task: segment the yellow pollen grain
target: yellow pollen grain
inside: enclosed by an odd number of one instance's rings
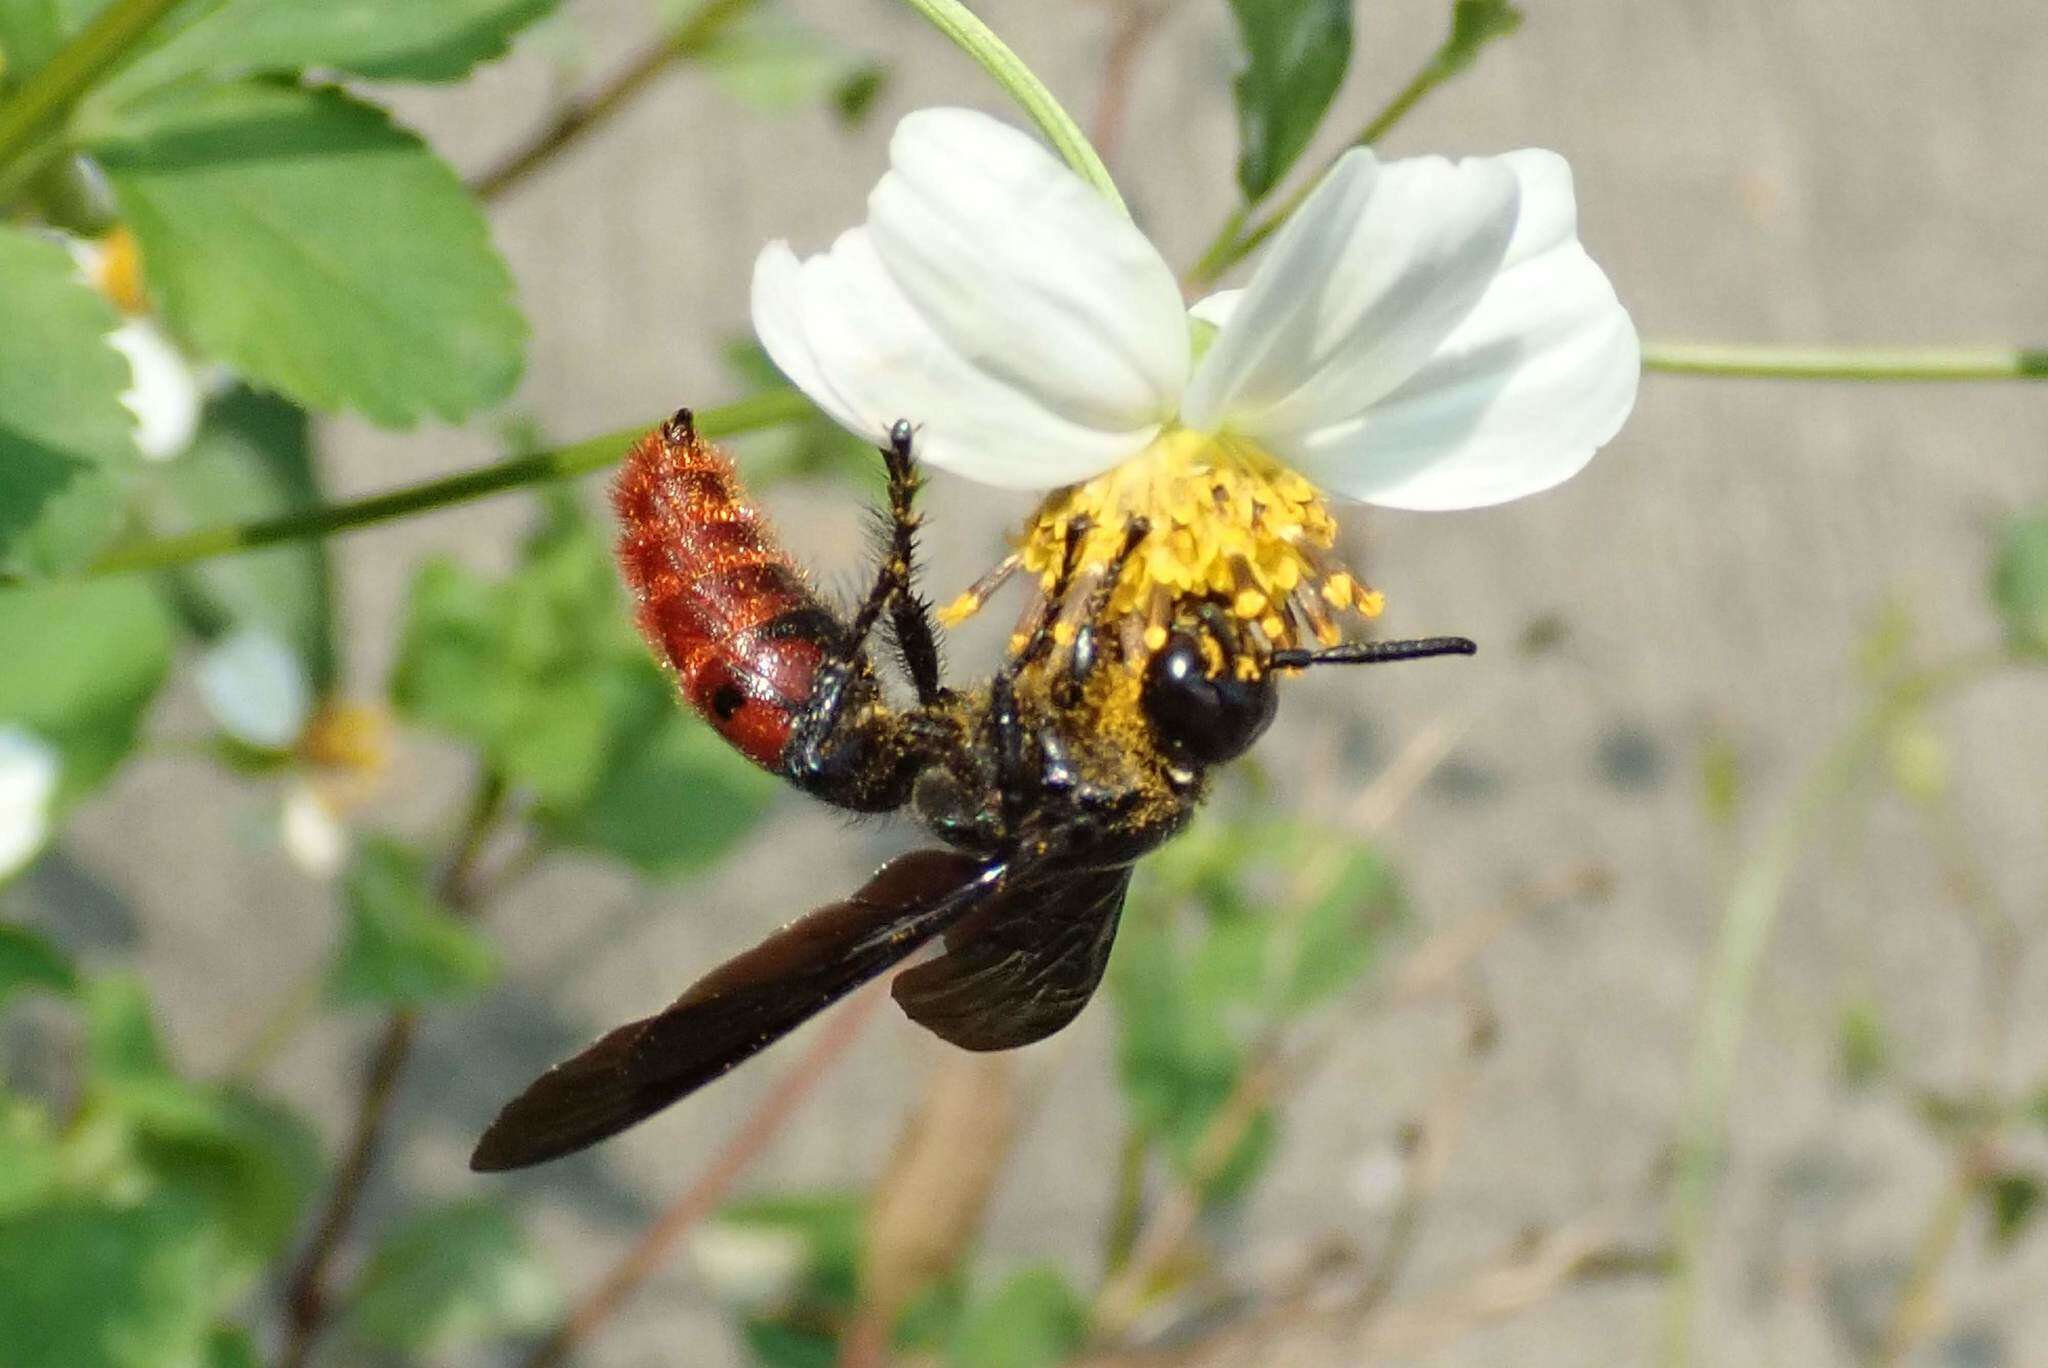
[[[1377,590],[1367,590],[1360,595],[1355,609],[1364,617],[1375,618],[1381,615],[1385,606],[1385,594]]]
[[[974,615],[982,605],[980,597],[970,591],[961,594],[948,604],[937,610],[937,617],[941,624],[949,628],[959,625]]]

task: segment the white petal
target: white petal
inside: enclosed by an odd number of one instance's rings
[[[1132,222],[1033,138],[987,115],[961,108],[913,112],[900,123],[890,143],[892,167],[870,195],[869,233],[885,268],[918,313],[955,349],[980,370],[1036,398],[1056,413],[1103,429],[1127,429],[1166,419],[1178,409],[1190,366],[1186,313],[1173,271]]]
[[[330,805],[310,783],[299,782],[286,793],[281,814],[281,840],[287,855],[306,873],[316,878],[328,878],[339,872],[348,855],[349,839],[347,830]]]
[[[0,879],[23,867],[48,838],[50,807],[57,788],[60,762],[56,751],[32,732],[13,725],[0,726]]]
[[[261,628],[247,627],[236,630],[209,649],[198,667],[198,684],[206,706],[226,733],[247,745],[279,751],[292,745],[300,735],[311,710],[311,684],[296,653],[275,634]]]
[[[770,244],[755,265],[753,319],[762,343],[786,375],[843,425],[879,445],[897,420],[908,418],[917,426],[916,451],[922,462],[981,482],[1010,488],[1047,488],[1087,478],[1133,455],[1157,434],[1158,422],[1116,431],[1095,428],[1061,414],[978,367],[951,347],[912,306],[883,267],[864,228],[844,233],[829,251],[799,264],[784,244]]]
[[[1365,414],[1352,419],[1266,437],[1275,453],[1333,492],[1392,508],[1435,510],[1487,506],[1548,489],[1577,473],[1618,430],[1632,408],[1640,376],[1640,349],[1634,326],[1607,279],[1577,241],[1575,205],[1567,163],[1552,153],[1532,149],[1504,157],[1523,185],[1520,219],[1501,274],[1422,370]]]
[[[142,454],[150,460],[165,460],[182,453],[191,443],[198,429],[203,400],[201,386],[191,365],[165,335],[148,319],[132,318],[108,335],[108,342],[125,356],[131,368],[131,386],[120,399],[135,417],[135,440]]]
[[[770,244],[756,264],[752,304],[757,335],[784,373],[837,421],[879,445],[900,418],[917,425],[919,459],[984,483],[1042,489],[1088,477],[1140,451],[1177,408],[1189,365],[1189,326],[1171,271],[1139,231],[1032,139],[986,116],[962,110],[933,110],[906,117],[891,144],[892,168],[872,194],[870,224],[843,234],[830,251],[799,262],[785,243]]]
[[[1226,327],[1234,316],[1246,293],[1243,288],[1234,288],[1211,293],[1188,308],[1189,316],[1219,329]]]
[[[1189,426],[1206,431],[1227,427],[1256,437],[1352,417],[1409,379],[1474,305],[1500,266],[1515,226],[1519,181],[1504,160],[1421,158],[1381,163],[1365,148],[1345,155],[1276,239],[1190,385],[1183,415]]]

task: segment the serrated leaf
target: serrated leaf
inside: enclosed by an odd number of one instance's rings
[[[80,982],[76,968],[69,956],[39,934],[16,924],[0,922],[0,1007],[17,992],[37,990],[68,996],[76,992]]]
[[[650,878],[674,877],[703,867],[721,856],[758,825],[776,799],[777,783],[732,751],[714,732],[683,710],[669,681],[643,656],[623,658],[615,668],[623,684],[609,716],[610,750],[592,791],[570,807],[543,809],[540,821],[560,844],[616,857]]]
[[[106,339],[120,322],[111,305],[83,283],[70,256],[60,246],[0,224],[0,382],[0,569],[28,575],[50,574],[82,566],[117,527],[124,486],[137,464],[132,417],[119,400],[130,381],[128,366]]]
[[[555,9],[558,0],[217,0],[194,5],[188,1],[167,38],[117,75],[102,97],[117,104],[158,88],[199,78],[216,82],[263,74],[293,74],[311,67],[374,79],[401,81],[447,81],[461,78],[478,64],[504,56],[518,31]]]
[[[495,948],[474,929],[449,913],[431,893],[425,860],[392,840],[378,838],[364,842],[341,882],[346,915],[343,940],[328,974],[328,992],[340,1004],[409,1006],[471,995],[488,986],[496,977],[499,961]]]
[[[1343,81],[1352,48],[1351,0],[1230,0],[1245,60],[1233,84],[1240,132],[1239,183],[1247,202],[1259,201],[1282,179],[1309,143]]]
[[[334,90],[248,82],[161,95],[89,130],[93,149],[106,169],[143,254],[145,278],[169,321],[205,354],[224,360],[253,380],[318,411],[353,408],[380,423],[403,426],[429,414],[453,421],[507,395],[519,373],[525,332],[506,268],[492,247],[483,217],[456,178],[416,137],[393,126],[383,112]]]
[[[989,1297],[970,1306],[952,1337],[946,1360],[957,1368],[1051,1368],[1065,1362],[1083,1346],[1088,1326],[1088,1307],[1056,1267],[1046,1266],[1015,1272]]]
[[[2007,643],[2013,651],[2034,655],[2048,655],[2048,512],[2014,519],[2007,528],[1995,562],[1991,584],[1991,597],[2003,620]]]
[[[63,760],[58,796],[59,805],[76,799],[101,784],[132,748],[146,711],[168,670],[171,628],[164,608],[144,581],[128,578],[0,591],[0,722],[21,725],[58,750]]]
[[[314,506],[322,501],[305,412],[281,399],[239,388],[210,402],[194,445],[178,459],[148,472],[154,529],[167,535],[197,527],[270,517]],[[336,681],[331,574],[326,539],[314,537],[202,562],[174,572],[179,583],[178,603],[193,628],[208,639],[240,625],[270,630],[294,648],[317,692],[325,695]]]
[[[1451,33],[1436,55],[1434,63],[1440,75],[1447,78],[1468,68],[1486,44],[1517,32],[1523,20],[1522,12],[1507,0],[1456,0]]]
[[[70,1197],[44,1204],[0,1220],[0,1320],[8,1368],[149,1368],[199,1361],[209,1338],[220,1295],[217,1236],[202,1212],[184,1201],[159,1198],[128,1206],[88,1197]]]
[[[354,1291],[346,1328],[362,1343],[396,1351],[433,1356],[500,1337],[531,1332],[553,1324],[563,1302],[554,1277],[534,1254],[511,1214],[494,1201],[452,1203],[413,1215],[392,1230],[368,1262]]]

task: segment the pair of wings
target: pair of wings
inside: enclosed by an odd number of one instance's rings
[[[705,976],[659,1014],[618,1028],[542,1076],[506,1107],[483,1135],[470,1161],[477,1172],[516,1169],[575,1152],[642,1121],[736,1066],[938,936],[944,936],[944,952],[897,975],[891,993],[911,1018],[962,1049],[985,1051],[1015,1048],[1054,1034],[1080,1013],[1102,979],[1131,874],[1130,866],[1050,872],[933,848],[896,857],[851,897],[813,911]]]

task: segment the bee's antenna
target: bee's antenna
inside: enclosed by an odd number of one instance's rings
[[[1273,651],[1269,662],[1273,667],[1295,669],[1324,664],[1364,664],[1416,659],[1448,655],[1471,655],[1476,653],[1476,643],[1464,637],[1436,637],[1420,639],[1347,643],[1320,649],[1286,649]]]

